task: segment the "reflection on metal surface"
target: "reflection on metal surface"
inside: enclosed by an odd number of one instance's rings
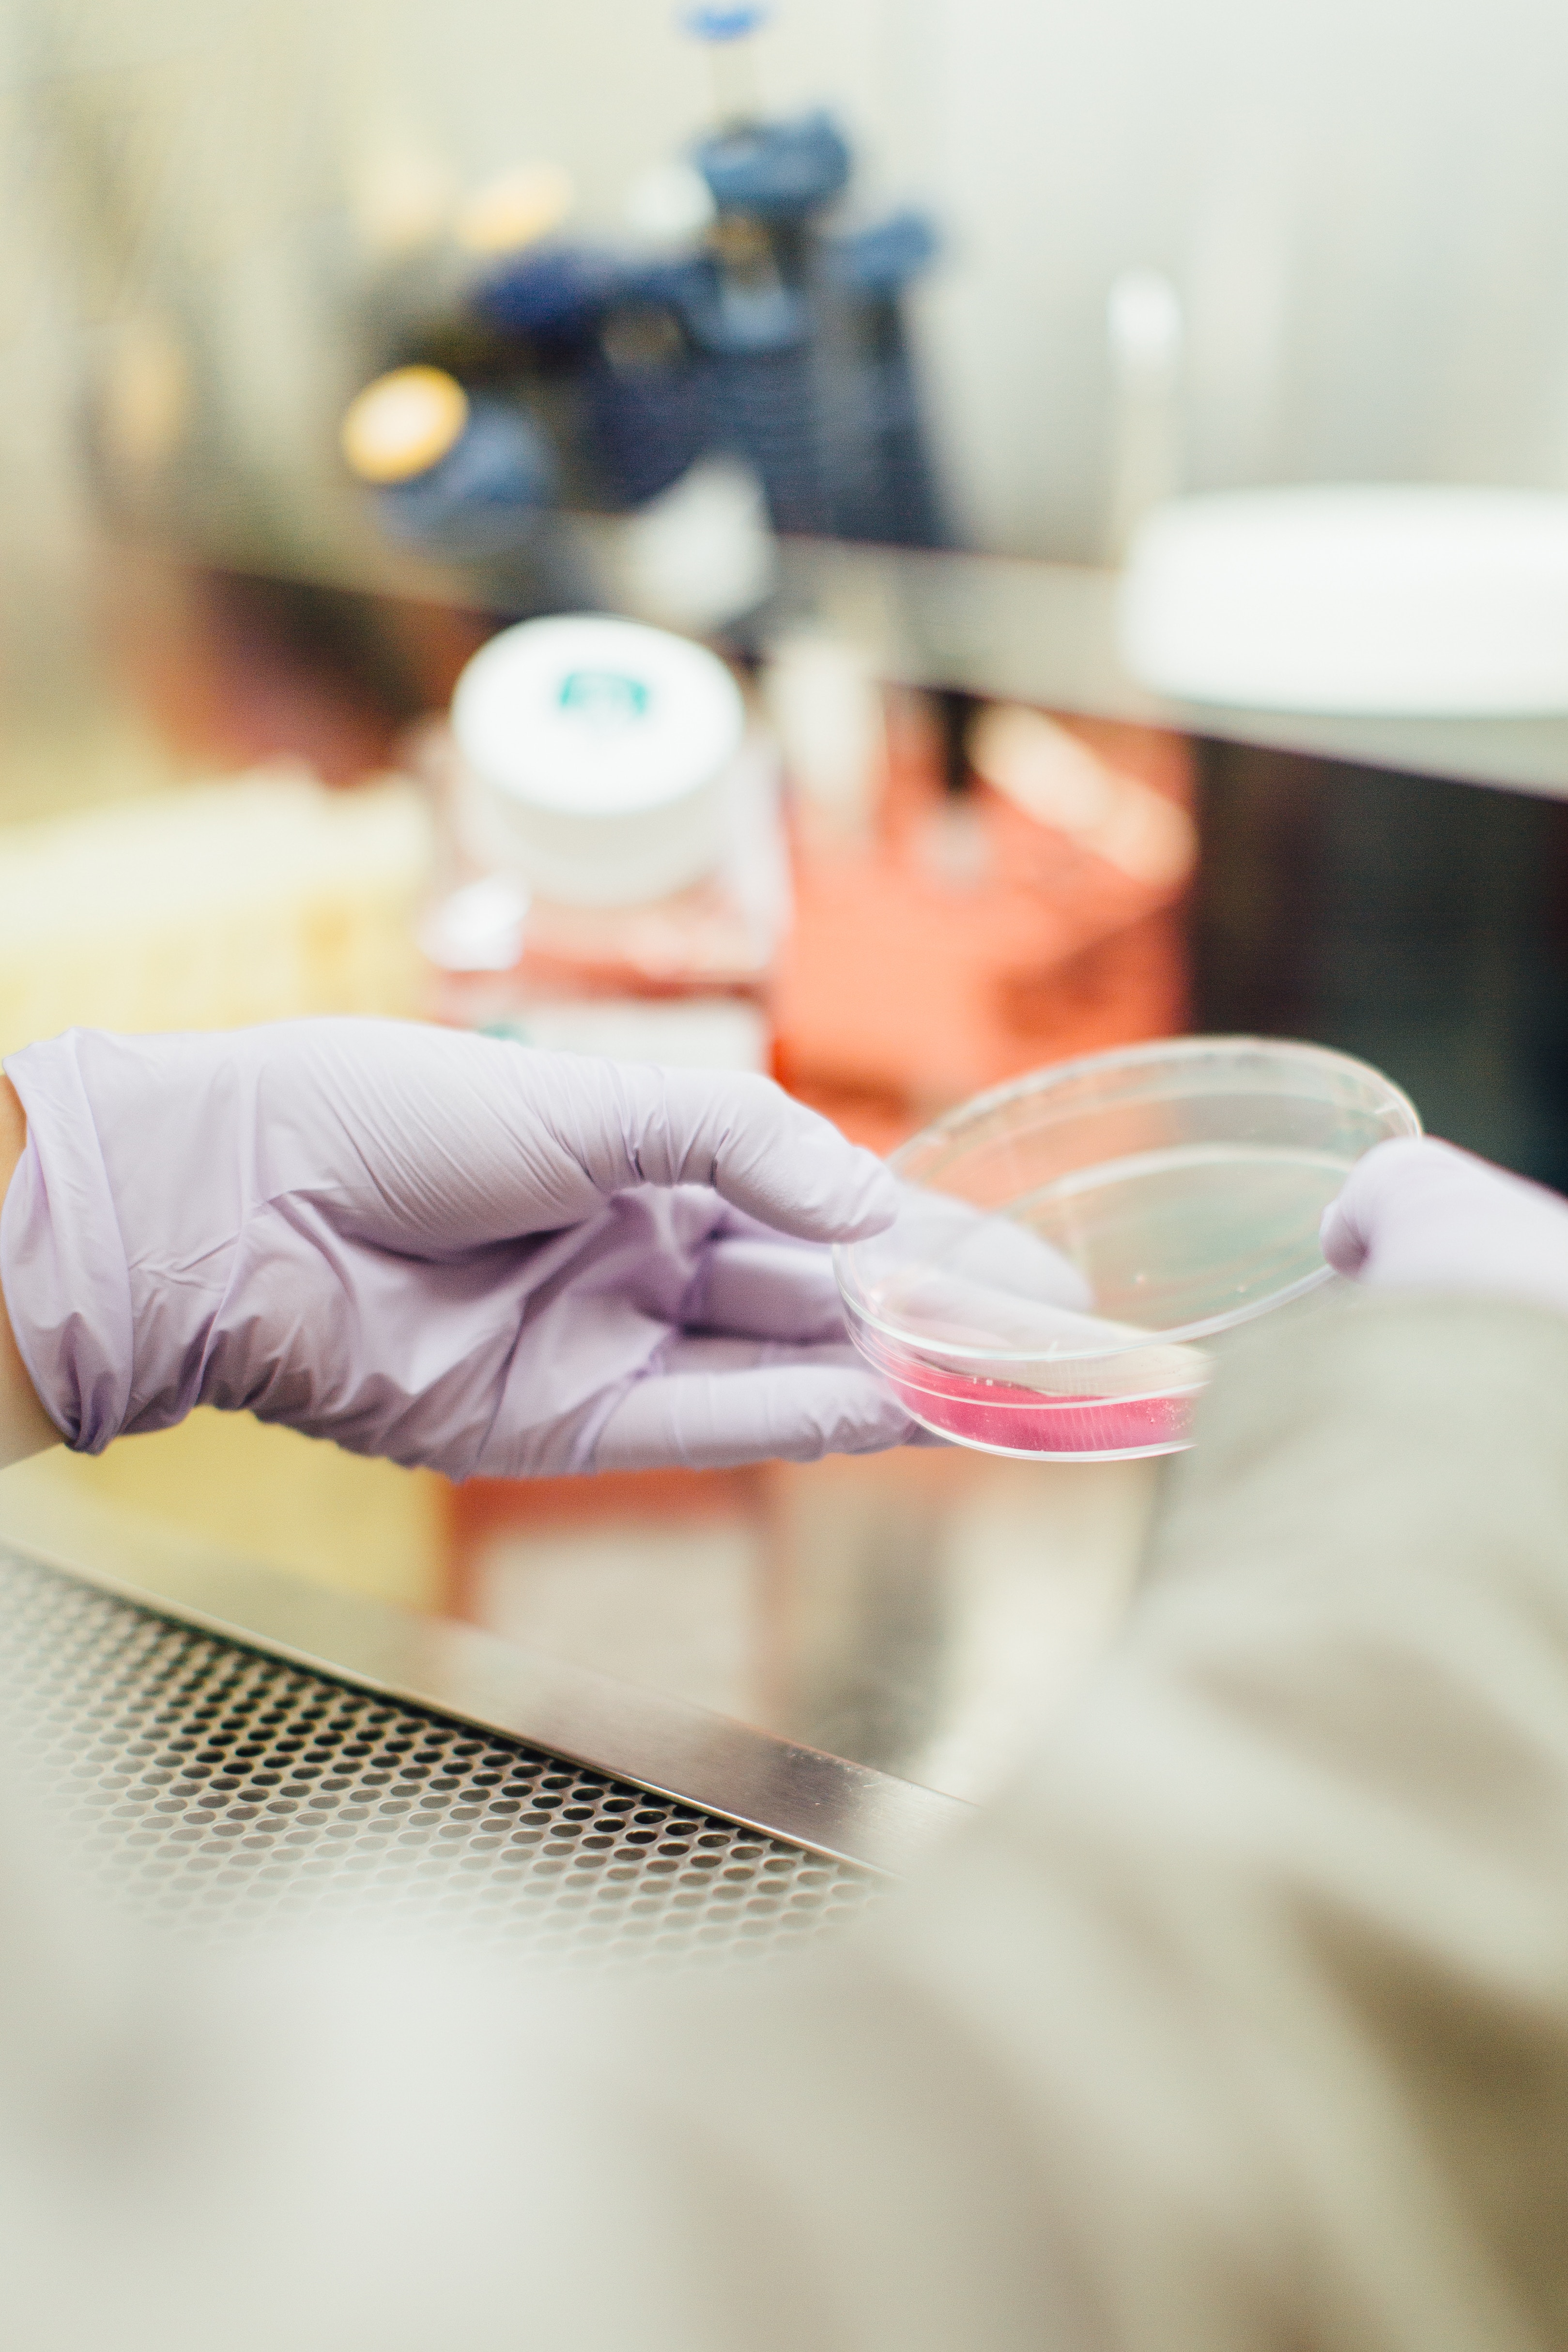
[[[949,1797],[557,1659],[530,1654],[467,1626],[416,1617],[386,1605],[338,1594],[274,1571],[171,1557],[164,1568],[121,1577],[102,1564],[62,1566],[136,1604],[376,1693],[440,1712],[823,1853],[888,1873],[900,1873],[965,1811]]]
[[[1037,1465],[940,1449],[724,1474],[460,1489],[453,1498],[458,1558],[452,1600],[467,1615],[512,1642],[763,1727],[775,1736],[975,1802],[1003,1782],[1115,1634],[1126,1607],[1158,1475],[1156,1464]]]

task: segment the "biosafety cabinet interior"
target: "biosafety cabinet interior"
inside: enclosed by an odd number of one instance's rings
[[[268,1620],[269,1631],[245,1641],[189,1603],[139,1600],[7,1547],[0,1555],[0,1675],[19,1769],[65,1843],[115,1906],[206,1944],[289,1923],[359,1916],[508,1948],[535,1964],[615,1970],[744,1960],[815,1942],[858,1919],[916,1849],[964,1811],[951,1801],[629,1692],[613,1726],[602,1713],[615,1688],[546,1664],[531,1698],[524,1660],[471,1633],[412,1673],[450,1705],[423,1704],[365,1670],[377,1652],[391,1684],[406,1685],[417,1627],[368,1603],[331,1602],[342,1675],[287,1654],[286,1632],[322,1647],[310,1597],[278,1580],[230,1596],[241,1615]],[[504,1727],[495,1692],[510,1685],[542,1715],[578,1727],[572,1755]],[[587,1759],[641,1753],[662,1789]],[[711,1800],[728,1782],[739,1811],[768,1818],[737,1818]]]

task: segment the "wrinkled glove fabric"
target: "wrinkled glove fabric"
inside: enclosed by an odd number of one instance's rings
[[[131,1038],[79,1030],[23,1050],[5,1062],[28,1118],[28,1143],[0,1213],[0,1276],[23,1358],[47,1412],[73,1449],[96,1454],[120,1434],[168,1428],[198,1404],[247,1411],[360,1452],[467,1475],[516,1476],[876,1450],[913,1434],[905,1414],[846,1343],[826,1243],[879,1230],[893,1214],[894,1189],[881,1164],[765,1080],[547,1054],[469,1035],[389,1022],[321,1019],[232,1033]]]

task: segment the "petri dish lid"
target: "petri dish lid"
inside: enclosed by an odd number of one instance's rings
[[[1167,1041],[1063,1063],[979,1097],[935,1123],[890,1157],[902,1201],[891,1229],[834,1253],[852,1338],[883,1369],[911,1362],[1049,1394],[1089,1396],[1201,1386],[1209,1341],[1334,1280],[1317,1242],[1321,1215],[1360,1156],[1384,1139],[1421,1132],[1415,1108],[1388,1077],[1352,1057],[1308,1045],[1245,1037],[1202,1037]]]

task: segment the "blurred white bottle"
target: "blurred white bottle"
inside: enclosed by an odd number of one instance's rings
[[[426,774],[438,781],[451,853],[447,892],[427,912],[421,932],[437,1016],[557,1049],[703,1066],[765,1069],[772,1056],[767,999],[773,955],[789,911],[788,867],[778,812],[777,753],[723,662],[696,643],[606,615],[570,615],[525,623],[495,636],[465,668],[453,698],[450,729],[431,733],[423,751]]]

